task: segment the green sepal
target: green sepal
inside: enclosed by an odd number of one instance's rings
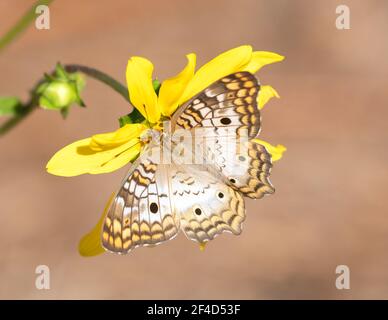
[[[158,79],[154,79],[152,83],[153,84],[153,88],[157,95],[159,94],[160,86],[161,88],[161,83]]]
[[[56,65],[55,72],[55,78],[58,80],[63,80],[67,81],[71,80],[70,76],[69,75],[65,70],[59,61]]]
[[[65,107],[61,109],[60,112],[63,119],[66,119],[69,113],[69,107]]]

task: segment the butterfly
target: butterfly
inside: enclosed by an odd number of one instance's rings
[[[261,123],[260,112],[257,105],[257,97],[261,86],[255,76],[248,72],[238,72],[218,80],[177,109],[171,120],[171,133],[181,131],[193,133],[197,130],[206,130],[206,138],[212,141],[200,156],[206,160],[203,164],[181,163],[172,160],[168,163],[155,161],[152,152],[160,148],[163,141],[148,144],[146,148],[132,165],[115,196],[105,217],[102,232],[102,245],[106,250],[124,255],[137,247],[157,245],[173,238],[181,231],[191,240],[202,244],[225,232],[240,234],[245,216],[244,197],[258,199],[267,194],[271,194],[275,191],[269,180],[272,165],[271,156],[263,146],[252,141],[260,132]],[[230,152],[230,141],[234,142],[237,150],[245,150],[245,152]],[[240,140],[244,136],[248,138]]]

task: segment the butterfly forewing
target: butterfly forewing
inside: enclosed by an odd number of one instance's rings
[[[247,72],[239,72],[223,78],[214,83],[195,97],[189,102],[178,110],[174,116],[172,122],[173,128],[181,128],[191,130],[197,128],[212,128],[214,135],[220,135],[220,129],[225,128],[232,129],[236,135],[248,133],[249,138],[253,138],[260,132],[260,112],[257,106],[257,98],[260,87],[255,76]]]
[[[226,183],[245,196],[257,199],[275,191],[269,180],[270,171],[272,166],[271,156],[264,147],[249,140],[256,137],[260,131],[260,113],[257,103],[257,98],[260,87],[255,76],[247,72],[238,72],[221,79],[210,86],[179,109],[174,117],[173,122],[176,121],[175,127],[191,130],[196,141],[195,144],[205,149],[203,153],[204,161],[209,166],[213,165],[223,176]]]

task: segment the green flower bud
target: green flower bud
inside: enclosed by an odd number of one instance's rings
[[[56,70],[53,75],[46,75],[46,79],[39,86],[35,92],[38,94],[40,107],[53,110],[60,110],[63,116],[67,115],[68,110],[71,105],[75,103],[81,106],[85,106],[80,97],[80,93],[85,85],[84,79],[80,73],[68,74],[60,64],[57,64]]]
[[[44,84],[44,87],[42,87],[42,92],[39,101],[40,106],[45,109],[61,109],[66,107],[77,101],[77,94],[74,89],[73,85],[67,82],[63,81],[52,81],[54,82]]]

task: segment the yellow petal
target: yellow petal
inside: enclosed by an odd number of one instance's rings
[[[256,51],[252,53],[251,59],[248,64],[243,67],[241,71],[247,71],[253,74],[260,70],[263,66],[273,63],[281,61],[284,59],[284,56],[271,52],[263,51]]]
[[[271,154],[272,158],[272,162],[274,162],[282,158],[284,152],[287,150],[286,147],[280,144],[279,144],[276,146],[274,146],[267,142],[260,139],[253,139],[252,141],[264,146],[269,153]]]
[[[188,100],[201,91],[216,81],[230,74],[241,71],[242,67],[248,64],[251,59],[252,53],[252,47],[248,45],[244,45],[227,51],[221,54],[201,67],[195,74],[193,78],[189,83],[180,99],[180,104]]]
[[[90,144],[90,148],[95,151],[100,151],[115,147],[125,143],[132,139],[139,137],[143,131],[147,129],[146,125],[140,124],[128,124],[113,132],[98,134],[93,136]]]
[[[117,147],[101,151],[95,151],[90,148],[91,138],[81,140],[77,141],[65,147],[57,152],[50,160],[47,164],[46,168],[48,172],[54,175],[62,176],[66,177],[75,176],[87,173],[95,174],[111,172],[120,168],[137,157],[141,149],[141,144],[138,138],[132,139],[125,143]]]
[[[153,64],[148,60],[141,57],[132,57],[128,62],[126,73],[126,77],[130,99],[132,103],[139,111],[142,115],[152,123],[156,123],[159,119],[161,114],[157,104],[157,97],[152,84]]]
[[[96,256],[105,252],[101,244],[101,236],[102,228],[106,214],[109,209],[115,194],[113,192],[109,200],[106,205],[102,215],[94,228],[80,240],[78,250],[81,256],[86,257]]]
[[[165,80],[162,84],[159,92],[158,105],[161,111],[164,116],[171,116],[175,111],[178,106],[179,100],[185,88],[189,82],[193,77],[195,69],[196,61],[196,55],[192,53],[186,56],[188,60],[186,67],[176,76]]]
[[[259,94],[257,98],[258,102],[258,105],[259,109],[262,109],[267,102],[273,97],[280,98],[279,94],[278,94],[274,88],[268,85],[263,85],[265,86],[261,86],[260,89]]]
[[[139,154],[141,150],[141,145],[137,139],[133,142],[131,143],[136,143],[136,145],[126,150],[113,158],[107,162],[101,165],[96,168],[90,170],[89,174],[99,174],[112,172],[121,168],[130,162],[134,161],[137,157]]]

